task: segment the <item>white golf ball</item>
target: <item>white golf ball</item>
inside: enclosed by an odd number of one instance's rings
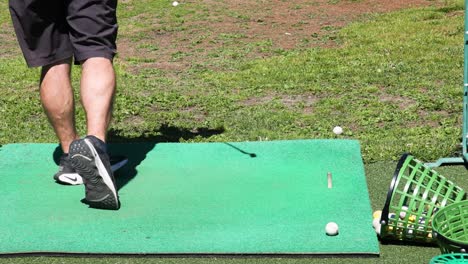
[[[406,216],[408,209],[408,207],[406,206],[402,206],[401,211],[399,215],[400,219],[404,220]]]
[[[338,234],[339,230],[338,225],[334,222],[329,222],[326,226],[325,228],[326,234],[330,236],[334,236]]]
[[[337,126],[333,128],[333,133],[337,135],[339,135],[343,133],[343,131],[342,127],[338,126]]]
[[[376,228],[377,230],[377,228],[380,224],[380,219],[376,218],[374,218],[372,223],[375,230]]]
[[[177,6],[179,5],[179,2],[175,1],[173,3],[172,1],[172,6],[176,7]]]

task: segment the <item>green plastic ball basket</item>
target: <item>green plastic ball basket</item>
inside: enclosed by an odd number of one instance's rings
[[[445,254],[433,257],[430,262],[429,264],[459,264],[464,263],[468,264],[468,254],[458,253],[455,253],[451,254]]]
[[[380,220],[380,236],[382,241],[400,241],[429,244],[435,244],[435,240],[432,233],[432,217],[439,209],[451,204],[464,200],[466,195],[464,190],[423,163],[409,154],[404,154],[399,161],[390,186]]]
[[[445,207],[441,209],[434,215],[433,224],[433,237],[436,238],[442,253],[466,253],[468,250],[468,201],[465,200]]]

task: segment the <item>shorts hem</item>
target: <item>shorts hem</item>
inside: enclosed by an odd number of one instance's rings
[[[27,64],[29,68],[40,67],[46,66],[63,60],[74,57],[73,56],[73,54],[71,53],[67,55],[55,55],[45,58],[43,58],[29,59],[25,57],[26,63]]]
[[[110,60],[112,62],[116,54],[115,52],[104,50],[97,50],[93,51],[83,52],[78,55],[75,55],[75,64],[78,65],[82,64],[84,61],[90,58],[100,57],[102,58],[106,58]]]

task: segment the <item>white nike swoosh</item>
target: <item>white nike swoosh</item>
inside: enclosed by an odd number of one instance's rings
[[[72,181],[77,181],[77,177],[76,176],[74,177],[66,176],[62,176],[69,179]]]
[[[62,182],[68,183],[72,185],[76,185],[83,184],[82,178],[79,174],[75,173],[72,173],[68,174],[63,174],[59,176],[59,180]]]

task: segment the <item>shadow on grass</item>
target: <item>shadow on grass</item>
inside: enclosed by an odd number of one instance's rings
[[[223,128],[212,129],[203,127],[192,130],[165,125],[162,125],[159,129],[143,135],[135,137],[130,137],[122,136],[122,131],[113,129],[108,132],[108,150],[111,156],[124,156],[128,158],[128,163],[119,170],[114,173],[118,190],[122,188],[135,177],[139,174],[137,168],[146,158],[148,153],[155,148],[158,143],[169,142],[180,142],[181,139],[187,140],[197,137],[207,138],[224,132]],[[60,157],[63,153],[59,145],[57,146],[53,154],[54,161],[58,165]]]

